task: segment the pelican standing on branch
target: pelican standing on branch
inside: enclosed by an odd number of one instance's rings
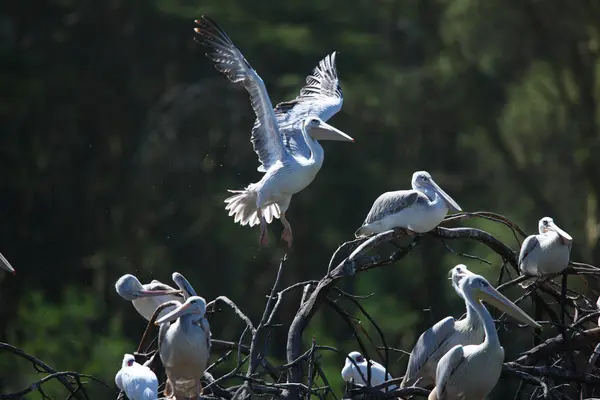
[[[394,378],[388,373],[386,378],[385,368],[380,364],[372,360],[366,360],[360,352],[354,351],[347,355],[344,366],[341,372],[342,377],[347,383],[352,379],[356,385],[365,386],[369,377],[367,368],[368,362],[371,366],[371,376],[369,387],[377,386]],[[396,389],[396,385],[391,385],[387,387],[387,391],[392,391]],[[383,388],[382,391],[386,391]]]
[[[520,252],[519,259],[519,267],[522,274],[532,276],[541,276],[549,274],[559,273],[565,270],[568,266],[572,244],[572,237],[554,223],[553,219],[549,217],[544,217],[539,221],[538,226],[539,234],[529,236],[523,241]],[[532,282],[528,280],[520,283],[521,287],[528,287]]]
[[[249,185],[243,190],[228,190],[235,194],[224,201],[230,216],[234,216],[234,222],[252,226],[260,224],[260,245],[268,245],[267,226],[275,218],[279,218],[284,227],[282,238],[291,247],[293,241],[292,228],[285,215],[293,195],[304,189],[312,182],[322,165],[325,153],[317,140],[333,140],[354,142],[354,139],[325,122],[342,108],[343,99],[335,65],[335,52],[323,59],[306,80],[306,84],[295,99],[278,104],[274,110],[263,81],[222,29],[208,17],[203,16],[195,22],[200,26],[194,29],[201,38],[197,40],[211,50],[206,54],[214,63],[216,68],[232,82],[241,84],[249,93],[252,107],[257,117],[252,130],[251,141],[261,164],[257,171],[265,173],[260,181]]]
[[[142,285],[138,279],[133,274],[125,274],[118,279],[115,285],[116,292],[124,299],[131,302],[141,316],[150,321],[155,310],[162,304],[169,301],[175,301],[182,303],[189,297],[197,294],[187,279],[181,273],[175,272],[171,275],[173,280],[179,288],[178,290],[157,280],[153,280],[151,283]],[[161,311],[157,318],[164,316],[169,310],[168,308]]]
[[[499,379],[504,359],[504,350],[499,341],[494,321],[481,300],[485,301],[522,322],[541,329],[541,325],[537,323],[522,310],[490,285],[488,281],[480,275],[473,274],[464,277],[461,281],[459,287],[466,301],[476,312],[484,327],[485,337],[483,343],[476,345],[456,345],[441,358],[437,366],[436,377],[436,385],[429,395],[428,400],[482,400],[493,390]]]
[[[208,363],[210,351],[210,326],[205,317],[206,305],[204,298],[197,296],[191,296],[185,302],[169,313],[155,322],[156,325],[160,325],[158,342],[159,354],[167,376],[167,382],[164,395],[168,398],[198,398],[202,390],[201,380]]]
[[[411,235],[428,232],[436,227],[444,218],[450,210],[457,212],[462,211],[459,205],[437,185],[429,173],[425,171],[416,171],[412,177],[412,190],[403,190],[387,192],[378,197],[373,204],[363,224],[355,233],[355,237],[363,237],[371,234],[384,232],[392,229],[403,228]]]
[[[466,312],[466,318],[458,320],[450,316],[438,322],[420,336],[410,355],[406,372],[401,384],[402,388],[414,385],[425,388],[435,384],[437,364],[443,355],[456,345],[470,345],[483,343],[484,337],[483,323],[479,320],[476,312],[465,299]],[[463,295],[459,287],[461,281],[467,276],[474,275],[464,264],[459,264],[450,270],[452,285],[459,296],[464,299]]]
[[[158,397],[158,380],[153,371],[149,368],[136,362],[134,356],[130,354],[125,354],[122,363],[122,367],[115,376],[115,385],[124,392],[129,400],[156,400]]]

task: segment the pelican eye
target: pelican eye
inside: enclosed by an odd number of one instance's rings
[[[489,283],[485,281],[482,280],[480,283],[482,287],[488,287],[489,285]]]
[[[134,362],[134,360],[129,360],[127,363],[128,366],[132,366]]]
[[[315,118],[314,117],[311,121],[311,123],[316,124],[320,123],[319,122],[319,120]]]
[[[357,356],[356,358],[356,362],[359,363],[360,363],[364,362],[364,358],[361,356]]]

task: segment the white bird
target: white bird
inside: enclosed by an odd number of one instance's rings
[[[151,369],[136,362],[134,356],[130,354],[125,354],[122,363],[122,367],[115,376],[115,382],[117,387],[124,392],[129,400],[156,400],[158,397],[158,379]]]
[[[355,233],[355,237],[363,237],[371,234],[384,232],[393,229],[402,228],[412,235],[416,233],[426,233],[437,227],[450,210],[457,212],[462,211],[459,205],[435,183],[430,174],[425,171],[416,171],[412,177],[412,190],[401,190],[384,193],[375,200],[363,224]]]
[[[539,222],[538,226],[539,234],[529,236],[523,241],[520,252],[518,264],[522,274],[530,276],[543,276],[549,274],[559,273],[567,268],[570,258],[570,253],[572,245],[572,237],[556,225],[551,217],[544,217]],[[519,283],[523,287],[529,286],[534,279]]]
[[[411,386],[428,387],[435,384],[437,364],[443,355],[456,345],[469,345],[482,343],[484,339],[484,332],[483,325],[475,311],[465,299],[466,313],[466,318],[458,320],[450,316],[439,321],[421,335],[412,350],[405,375],[401,384],[402,388]],[[463,293],[458,289],[460,283],[466,276],[475,275],[463,264],[459,264],[450,270],[452,285],[459,296],[464,299]]]
[[[394,378],[388,373],[387,375],[387,379],[383,378],[386,376],[384,367],[380,364],[372,360],[366,360],[357,350],[349,353],[345,361],[345,364],[341,372],[342,377],[347,383],[352,379],[356,385],[365,386],[368,379],[367,361],[371,366],[371,384],[367,386],[375,387]],[[393,391],[398,387],[394,385],[387,386],[387,391]]]
[[[490,285],[488,281],[480,275],[473,274],[462,278],[459,287],[465,299],[476,312],[484,326],[485,336],[483,343],[476,345],[456,345],[441,358],[437,366],[436,377],[436,385],[429,395],[428,400],[483,400],[493,389],[497,383],[500,376],[504,359],[504,350],[500,344],[493,319],[481,301],[485,301],[516,319],[526,324],[532,325],[537,328],[542,327],[537,323],[522,310]]]
[[[253,226],[261,224],[260,245],[267,245],[267,225],[275,218],[279,218],[284,227],[282,237],[291,247],[293,240],[292,229],[286,215],[292,196],[308,186],[321,168],[324,158],[324,152],[318,140],[354,141],[354,139],[325,122],[342,108],[343,98],[335,65],[335,52],[323,59],[306,80],[306,84],[295,99],[277,105],[274,110],[263,81],[222,29],[209,18],[203,16],[195,22],[200,26],[194,30],[202,37],[199,41],[211,50],[206,55],[214,62],[216,68],[234,83],[240,83],[249,93],[252,107],[257,117],[252,130],[251,141],[261,164],[257,170],[264,173],[260,181],[249,185],[243,190],[229,190],[233,195],[225,200],[226,208],[237,224]]]
[[[210,352],[210,325],[205,317],[206,305],[204,298],[197,296],[191,296],[185,302],[169,313],[155,322],[156,325],[160,325],[158,342],[160,355],[167,377],[167,383],[165,389],[165,397],[178,399],[191,397],[195,399],[199,396],[202,390],[201,379],[208,363]]]
[[[196,294],[192,286],[182,274],[174,271],[172,278],[179,288],[178,290],[157,280],[150,281],[151,283],[142,285],[138,279],[133,275],[129,274],[125,274],[118,279],[115,285],[116,292],[123,298],[131,302],[140,315],[149,321],[157,307],[166,302],[175,300],[180,303],[184,302],[187,298]],[[171,309],[167,308],[160,312],[157,318],[164,316]]]

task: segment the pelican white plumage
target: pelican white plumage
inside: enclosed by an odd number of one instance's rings
[[[435,384],[437,364],[443,355],[456,345],[471,345],[483,343],[484,333],[483,325],[476,312],[465,299],[459,287],[460,282],[467,276],[474,275],[464,264],[459,264],[450,270],[452,285],[459,296],[465,300],[466,314],[465,319],[457,320],[450,316],[439,321],[421,335],[411,352],[406,372],[401,384],[403,388],[415,385],[426,388]]]
[[[493,389],[497,383],[500,376],[504,359],[504,350],[499,341],[495,326],[494,321],[481,300],[485,301],[522,322],[541,329],[541,326],[516,305],[491,286],[487,280],[479,275],[474,274],[463,277],[459,285],[465,299],[476,312],[483,324],[486,339],[480,344],[474,345],[457,345],[450,349],[438,362],[436,374],[436,385],[429,395],[428,400],[483,400]]]
[[[160,325],[158,342],[159,354],[167,376],[167,382],[164,395],[168,398],[198,398],[202,390],[201,379],[208,363],[210,351],[210,328],[209,323],[205,317],[206,303],[204,298],[197,296],[191,296],[174,310],[156,321],[155,325]]]
[[[542,276],[561,272],[568,267],[572,242],[572,237],[554,223],[553,219],[549,217],[544,217],[539,221],[538,226],[539,234],[529,236],[523,241],[520,252],[519,259],[519,267],[523,275],[536,276]],[[521,283],[522,288],[530,285],[533,280],[529,280]]]
[[[149,368],[136,362],[134,356],[130,354],[125,354],[122,363],[122,367],[115,376],[115,380],[116,386],[124,392],[129,400],[156,400],[158,397],[158,380],[153,371]]]
[[[203,16],[195,22],[200,26],[194,29],[202,37],[199,41],[211,50],[206,55],[214,62],[216,68],[234,83],[239,83],[249,92],[252,107],[257,117],[252,130],[251,141],[261,164],[257,170],[265,173],[259,182],[252,183],[243,190],[229,190],[233,195],[225,200],[226,208],[237,224],[253,226],[260,224],[261,231],[260,240],[261,245],[267,245],[267,224],[279,217],[284,228],[282,238],[291,246],[293,241],[292,228],[285,215],[293,195],[307,187],[314,179],[323,164],[324,152],[317,140],[355,141],[354,139],[325,122],[342,108],[343,98],[335,65],[335,52],[323,59],[306,80],[306,84],[295,99],[278,104],[274,110],[263,81],[222,29],[208,17]]]
[[[157,280],[153,280],[148,284],[141,284],[137,277],[131,274],[125,274],[118,279],[115,285],[116,292],[123,298],[131,302],[140,315],[149,321],[157,307],[166,302],[171,301],[175,301],[182,303],[189,297],[197,294],[187,279],[181,273],[175,272],[171,275],[173,280],[179,288],[178,290]],[[167,308],[160,312],[157,318],[160,318],[171,310]]]
[[[363,237],[371,234],[384,232],[392,229],[403,228],[410,234],[429,232],[441,222],[450,210],[457,212],[462,211],[459,205],[437,185],[429,173],[425,171],[418,171],[413,174],[411,183],[413,189],[387,192],[378,197],[373,204],[370,211],[362,225],[355,233],[355,237]]]
[[[372,360],[366,360],[358,351],[353,351],[347,355],[344,366],[341,372],[342,377],[347,383],[352,379],[356,385],[366,386],[368,377],[367,362],[371,365],[371,374],[370,387],[377,386],[385,382],[393,379],[389,372],[387,375],[387,379],[385,379],[386,374],[385,369],[382,365]],[[387,391],[395,390],[398,387],[394,385],[387,386]]]

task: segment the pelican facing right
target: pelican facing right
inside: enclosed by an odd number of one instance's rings
[[[233,195],[225,200],[230,216],[234,216],[234,222],[249,226],[260,225],[260,245],[268,245],[267,226],[275,218],[279,218],[284,227],[282,238],[291,247],[293,240],[292,228],[285,215],[293,195],[303,190],[313,181],[323,164],[324,152],[317,140],[328,140],[354,142],[353,138],[325,122],[341,109],[343,100],[335,65],[335,52],[323,59],[306,80],[306,84],[295,99],[277,105],[274,110],[263,81],[236,47],[222,28],[208,17],[203,16],[195,22],[200,26],[194,30],[202,37],[199,41],[211,50],[206,54],[214,63],[216,68],[232,82],[241,84],[249,93],[252,107],[257,117],[251,135],[251,141],[261,164],[257,170],[264,173],[260,181],[249,185],[243,190],[229,190]]]
[[[387,192],[378,197],[373,204],[371,209],[362,225],[355,233],[355,237],[364,237],[375,233],[379,233],[398,228],[403,228],[411,235],[428,232],[435,228],[444,218],[449,210],[457,212],[463,211],[459,205],[444,191],[440,188],[427,171],[418,171],[413,174],[411,182],[413,189]]]
[[[487,280],[479,275],[474,274],[465,277],[461,282],[459,288],[462,292],[465,299],[476,312],[483,324],[485,335],[483,343],[476,345],[456,345],[441,358],[437,366],[436,375],[436,385],[429,395],[428,400],[483,400],[493,389],[499,380],[504,359],[504,350],[499,341],[494,321],[481,300],[488,302],[521,322],[541,329],[541,326],[516,305],[491,286]]]

